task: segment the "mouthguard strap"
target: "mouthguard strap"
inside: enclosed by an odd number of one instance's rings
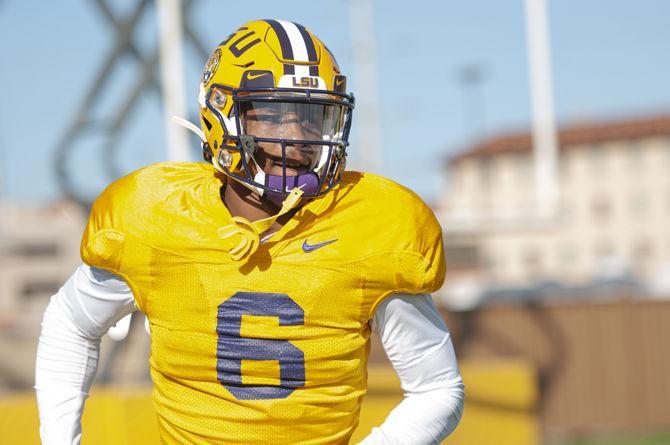
[[[260,245],[260,236],[272,226],[278,218],[295,208],[298,204],[304,192],[295,186],[283,201],[280,211],[276,214],[270,217],[251,222],[244,217],[238,216],[232,218],[233,223],[219,228],[217,232],[218,236],[223,240],[232,240],[234,245],[229,249],[229,256],[235,261],[239,261],[247,258],[254,254]],[[266,236],[266,241],[272,238]]]

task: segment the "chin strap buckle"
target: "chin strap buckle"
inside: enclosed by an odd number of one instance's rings
[[[218,236],[223,240],[230,239],[237,242],[234,246],[229,249],[230,258],[235,261],[239,261],[247,258],[256,252],[260,244],[260,235],[268,230],[278,218],[296,207],[300,202],[303,192],[300,188],[295,187],[284,200],[280,211],[276,214],[270,217],[251,222],[246,218],[237,216],[232,218],[233,223],[219,228],[217,232]],[[265,241],[267,241],[273,236],[268,236]]]

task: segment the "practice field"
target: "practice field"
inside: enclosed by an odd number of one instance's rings
[[[547,445],[670,445],[670,433],[666,433],[664,434],[657,434],[640,437],[618,438],[609,438],[585,440],[581,440],[560,442],[553,442]]]
[[[534,368],[526,362],[505,361],[469,363],[465,360],[460,366],[466,387],[466,400],[464,416],[457,430],[445,443],[452,445],[539,445],[539,438],[536,410],[537,394]],[[83,444],[145,444],[158,443],[158,432],[150,396],[150,387],[136,388],[94,388],[83,419]],[[381,424],[390,410],[403,399],[397,378],[389,366],[373,367],[369,369],[368,381],[369,390],[363,402],[359,427],[352,437],[351,443],[357,443],[375,426]],[[0,403],[0,429],[3,433],[0,442],[16,445],[39,444],[37,414],[33,393],[5,398]]]
[[[536,408],[538,395],[535,369],[531,364],[523,361],[507,360],[503,361],[468,362],[462,360],[460,368],[465,384],[466,401],[463,417],[456,431],[445,443],[451,445],[536,445],[540,444],[539,429]],[[364,397],[359,427],[352,437],[351,443],[355,443],[366,435],[372,427],[382,423],[387,414],[402,398],[398,380],[391,368],[387,366],[369,368],[368,385],[368,394]]]

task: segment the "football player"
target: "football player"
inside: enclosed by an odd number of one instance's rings
[[[373,174],[344,171],[354,98],[345,92],[346,81],[329,49],[305,27],[288,21],[260,20],[244,24],[220,43],[207,63],[201,81],[199,99],[204,155],[208,163],[163,163],[149,166],[112,183],[95,202],[81,244],[82,264],[49,303],[44,316],[36,363],[36,387],[43,443],[80,443],[83,405],[95,374],[101,337],[115,322],[137,308],[146,314],[150,324],[153,397],[163,443],[346,444],[357,425],[360,406],[366,390],[366,367],[371,331],[376,330],[405,391],[405,398],[362,443],[369,444],[439,444],[456,426],[462,413],[463,387],[448,331],[429,295],[443,284],[445,269],[441,230],[431,210],[410,190]]]

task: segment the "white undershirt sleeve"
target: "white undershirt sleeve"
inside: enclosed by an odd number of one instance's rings
[[[405,396],[402,402],[393,409],[381,426],[373,429],[369,436],[362,441],[363,445],[387,445],[394,444],[411,445],[438,444],[455,429],[462,415],[464,395],[464,388],[448,330],[433,303],[430,295],[410,295],[396,294],[380,304],[372,321],[372,327],[379,335],[383,346],[394,369],[399,377]]]
[[[120,319],[134,310],[134,301],[131,291],[122,279],[108,272],[82,264],[51,299],[43,318],[36,359],[35,385],[40,421],[40,435],[43,444],[79,444],[81,440],[81,419],[85,400],[96,373],[101,337]]]

